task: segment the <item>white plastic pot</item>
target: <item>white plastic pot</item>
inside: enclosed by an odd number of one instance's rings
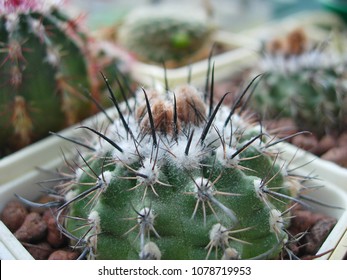
[[[300,171],[301,175],[316,174],[319,178],[318,184],[325,186],[314,193],[314,197],[324,203],[340,207],[340,209],[337,209],[315,205],[314,206],[317,212],[323,213],[336,218],[337,223],[319,250],[318,254],[326,252],[333,249],[331,253],[325,255],[320,259],[342,259],[346,253],[347,237],[346,231],[347,227],[347,187],[345,183],[347,180],[347,170],[329,162],[320,159],[310,154],[291,145],[286,144],[282,144],[281,149],[286,160],[291,160],[291,167],[303,166]],[[36,168],[37,167],[50,170],[63,165],[62,149],[67,157],[69,157],[69,152],[74,151],[74,144],[55,136],[51,136],[43,140],[20,151],[13,155],[3,159],[0,162],[1,177],[0,194],[0,212],[8,201],[15,199],[14,193],[29,199],[34,199],[40,196],[40,187],[36,183],[52,176]],[[32,257],[23,246],[19,243],[8,229],[0,221],[0,259],[31,259]],[[78,137],[84,131],[73,127],[60,132],[59,134],[66,137]],[[103,113],[94,117],[98,119],[99,128],[102,122],[107,123]],[[94,118],[90,118],[83,123],[87,125],[93,126],[96,122]],[[107,111],[111,116],[115,111],[111,109]]]
[[[222,46],[227,50],[222,53],[214,55],[212,61],[215,65],[215,76],[220,80],[227,77],[233,72],[240,71],[254,61],[257,57],[256,52],[260,45],[258,40],[254,40],[241,34],[219,31],[214,35],[213,42]],[[177,85],[187,82],[188,75],[190,72],[192,84],[201,85],[205,82],[208,63],[208,58],[182,67],[166,70],[166,75],[169,87],[171,88]],[[144,63],[137,61],[133,63],[130,71],[133,78],[144,85],[154,86],[165,86],[165,71],[163,67],[157,65]]]
[[[340,209],[333,209],[328,207],[320,206],[316,204],[313,205],[316,211],[328,215],[337,219],[337,223],[317,253],[317,255],[324,253],[332,249],[332,252],[321,257],[318,259],[343,259],[347,254],[347,173],[347,169],[329,161],[323,160],[312,154],[300,149],[293,145],[285,143],[281,143],[281,152],[282,150],[281,156],[287,161],[292,161],[290,167],[300,167],[300,174],[305,175],[316,176],[318,180],[314,182],[323,187],[317,191],[312,192],[310,196],[324,203],[342,208]]]

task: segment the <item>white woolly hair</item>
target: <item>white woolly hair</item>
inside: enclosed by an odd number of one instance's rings
[[[89,214],[88,216],[88,220],[97,226],[101,225],[100,224],[100,217],[99,213],[95,210],[92,210]]]
[[[178,139],[177,143],[174,143],[170,150],[170,153],[167,153],[168,159],[175,164],[176,167],[180,169],[192,170],[198,168],[199,168],[199,164],[205,155],[206,149],[201,145],[200,141],[201,129],[197,127],[193,136],[189,150],[188,155],[185,154],[185,150],[188,143],[188,137],[181,135]]]
[[[237,151],[237,149],[232,147],[230,147],[227,145],[224,146],[226,147],[220,146],[216,151],[216,156],[219,162],[221,162],[223,166],[230,167],[234,166],[238,164],[240,160],[239,155],[233,156]]]
[[[302,71],[306,69],[321,69],[327,67],[331,67],[333,58],[326,53],[318,49],[308,51],[299,55],[292,56],[286,57],[282,55],[265,55],[260,62],[260,68],[265,72],[274,72],[282,74],[294,74],[298,72]]]
[[[106,184],[109,185],[114,176],[113,177],[113,173],[111,171],[107,170],[108,171],[104,171],[99,177],[103,178],[104,179]]]
[[[228,232],[226,228],[219,223],[213,225],[209,233],[210,242],[211,241],[213,246],[218,246],[227,243],[229,237],[228,236]]]
[[[159,174],[159,170],[157,165],[150,158],[146,158],[143,162],[143,166],[137,172],[146,176],[146,178],[139,176],[138,177],[138,182],[141,183],[146,186],[154,185],[158,180]]]
[[[70,201],[72,200],[79,194],[77,190],[72,190],[68,191],[65,195],[65,201]]]
[[[266,196],[266,194],[260,189],[262,186],[262,180],[260,178],[256,178],[255,180],[254,178],[253,185],[255,189],[256,195],[257,195],[259,199],[264,200]]]
[[[284,221],[282,215],[280,211],[276,209],[271,209],[269,214],[269,219],[270,231],[275,233],[276,235],[280,233],[282,230],[284,226]]]
[[[141,259],[158,260],[162,259],[161,258],[161,252],[159,248],[155,243],[150,241],[151,242],[146,243],[139,255]]]

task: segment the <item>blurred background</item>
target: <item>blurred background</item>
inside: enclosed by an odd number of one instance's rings
[[[94,30],[106,25],[114,24],[121,20],[131,9],[149,5],[154,5],[175,4],[185,13],[193,13],[201,9],[209,13],[213,18],[220,28],[230,31],[238,31],[265,23],[271,20],[283,18],[299,12],[316,11],[322,10],[328,8],[339,9],[338,5],[347,5],[347,0],[245,0],[192,0],[188,1],[182,0],[100,0],[96,1],[92,0],[67,0],[73,13],[85,13],[88,26]]]

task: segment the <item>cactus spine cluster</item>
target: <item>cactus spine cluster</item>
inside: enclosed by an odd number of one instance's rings
[[[119,29],[118,35],[118,39],[121,45],[134,54],[139,59],[146,62],[161,64],[165,62],[168,67],[176,67],[191,62],[195,58],[207,53],[211,43],[210,42],[213,29],[211,22],[206,17],[189,14],[189,15],[176,10],[172,11],[165,8],[149,8],[132,11],[124,20]]]
[[[289,33],[285,38],[272,40],[265,48],[263,56],[260,60],[257,70],[266,73],[254,92],[253,108],[262,114],[264,118],[269,119],[281,117],[291,117],[295,122],[300,130],[307,130],[314,133],[319,137],[325,134],[338,134],[347,127],[347,110],[346,63],[341,56],[336,59],[336,52],[329,48],[324,43],[313,46],[302,29],[296,29]]]
[[[187,84],[172,90],[139,89],[135,98],[122,104],[118,103],[110,87],[111,98],[119,115],[108,125],[98,123],[98,128],[80,126],[91,136],[74,142],[84,147],[86,152],[78,152],[78,158],[68,165],[75,171],[57,180],[63,182],[56,188],[64,198],[57,211],[57,221],[62,232],[69,237],[76,248],[83,248],[83,255],[91,259],[260,259],[277,258],[286,247],[290,238],[286,230],[289,220],[290,205],[296,200],[295,195],[302,180],[290,173],[288,163],[280,161],[280,150],[276,148],[277,142],[263,130],[261,125],[254,123],[237,109],[247,90],[243,91],[238,100],[232,107],[222,104],[227,94],[217,103],[207,102],[207,97],[194,86]]]
[[[1,130],[0,135],[1,154],[4,155],[18,149],[47,135],[50,130],[59,130],[66,126],[81,120],[92,113],[90,103],[83,95],[83,90],[91,90],[89,78],[89,68],[87,42],[87,36],[81,29],[77,21],[66,16],[54,2],[37,0],[32,1],[20,0],[6,0],[1,2],[0,7],[0,107],[1,114],[0,123]]]

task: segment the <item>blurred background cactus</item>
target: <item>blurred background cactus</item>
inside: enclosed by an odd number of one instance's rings
[[[1,2],[0,7],[0,123],[1,130],[0,135],[0,157],[19,149],[47,135],[51,130],[55,131],[77,122],[96,112],[96,106],[86,96],[85,91],[90,92],[93,97],[100,102],[101,96],[100,82],[95,77],[101,77],[99,73],[106,65],[111,69],[115,61],[108,61],[102,66],[97,57],[102,54],[96,48],[91,37],[80,22],[81,18],[71,18],[62,11],[60,1],[22,0],[6,0]]]
[[[302,29],[295,29],[283,38],[276,38],[265,43],[259,63],[253,70],[265,73],[262,79],[256,87],[252,101],[252,107],[266,119],[275,119],[283,117],[291,117],[300,130],[307,130],[313,133],[318,137],[328,134],[336,136],[347,129],[347,63],[344,51],[339,51],[341,44],[345,44],[345,38],[338,39],[338,36],[343,36],[342,32],[323,42],[315,42],[307,37],[306,32]]]
[[[158,64],[166,63],[168,67],[176,67],[190,63],[195,60],[207,56],[212,44],[211,37],[215,28],[210,18],[202,11],[196,11],[192,14],[182,12],[179,7],[172,5],[167,5],[162,7],[152,6],[135,9],[127,15],[120,25],[117,35],[117,39],[120,44],[136,56],[141,61]]]

